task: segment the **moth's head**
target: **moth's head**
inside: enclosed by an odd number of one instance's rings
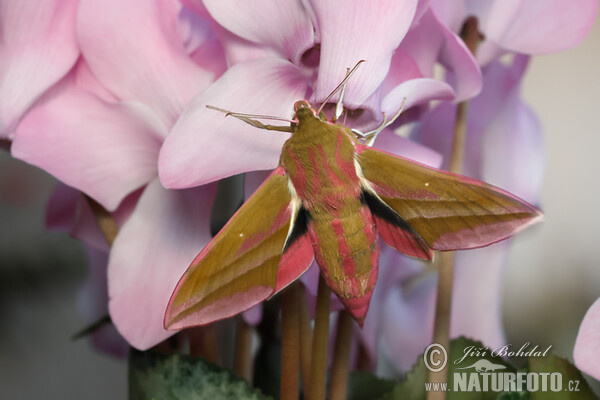
[[[326,120],[325,114],[317,116],[315,110],[309,102],[305,100],[298,100],[294,105],[295,115],[297,120],[300,121],[309,117],[314,117],[318,118],[322,120]]]

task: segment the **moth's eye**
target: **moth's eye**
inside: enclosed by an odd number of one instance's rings
[[[294,106],[294,110],[297,111],[302,108],[310,108],[310,105],[304,100],[300,100],[296,102]]]

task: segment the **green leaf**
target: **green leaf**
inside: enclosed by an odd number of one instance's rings
[[[349,378],[348,395],[347,400],[370,400],[379,398],[392,391],[396,383],[394,381],[382,379],[369,372],[363,371],[351,373]]]
[[[475,373],[475,367],[481,364],[481,360],[485,360],[496,367],[503,366],[502,372],[515,372],[514,368],[500,357],[492,356],[489,350],[484,349],[482,343],[462,337],[452,340],[447,360],[448,378],[448,384],[446,388],[446,400],[501,400],[524,399],[523,394],[519,393],[499,393],[491,391],[469,391],[468,389],[483,388],[483,377],[476,375],[472,379],[471,374]],[[383,396],[380,400],[397,400],[406,399],[425,400],[427,395],[426,385],[429,381],[429,372],[425,365],[423,355],[420,355],[414,367],[396,387],[388,394]],[[466,379],[460,383],[459,387],[467,389],[463,391],[454,391],[454,372],[461,374]],[[441,390],[444,386],[436,385],[430,385],[430,391]],[[468,355],[464,357],[466,349],[471,349]],[[454,362],[460,360],[459,364]]]
[[[594,394],[579,370],[567,360],[552,353],[545,357],[529,357],[529,371],[539,373],[560,374],[561,376],[555,375],[561,382],[560,390],[555,392],[550,390],[545,392],[537,391],[531,393],[531,400],[544,400],[563,399],[576,400],[599,399]],[[558,389],[557,385],[554,389]]]
[[[174,355],[166,356],[152,352],[141,352],[133,350],[130,356],[129,363],[129,400],[136,400],[239,400],[266,400],[270,398],[251,388],[246,381],[236,376],[228,370],[213,365],[204,360],[182,355]]]

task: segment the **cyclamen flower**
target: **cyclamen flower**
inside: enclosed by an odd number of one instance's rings
[[[122,226],[110,252],[108,271],[109,310],[116,327],[132,346],[141,349],[149,348],[173,334],[164,330],[161,320],[172,289],[194,255],[210,239],[209,219],[216,186],[212,185],[181,191],[169,191],[162,187],[157,176],[157,155],[162,142],[187,102],[224,71],[223,52],[205,20],[195,19],[191,27],[179,3],[169,0],[160,0],[150,4],[146,2],[98,2],[85,0],[80,2],[77,17],[77,38],[83,55],[69,74],[47,92],[23,118],[16,128],[11,150],[13,155],[48,171],[67,184],[87,194],[110,211],[118,212],[125,202],[133,200],[135,207]],[[212,58],[196,57],[208,53]]]
[[[415,46],[402,47],[402,43],[412,23],[417,24],[428,11],[415,0],[381,3],[376,7],[369,1],[354,2],[351,8],[341,1],[325,1],[302,2],[295,0],[274,2],[266,1],[231,5],[229,1],[208,1],[204,3],[209,13],[221,27],[217,29],[231,67],[220,79],[194,99],[186,109],[161,149],[159,167],[161,181],[166,187],[179,188],[195,186],[238,173],[256,170],[273,169],[277,164],[283,143],[290,135],[283,133],[260,132],[242,122],[223,118],[222,114],[204,107],[210,105],[238,112],[286,117],[292,113],[294,101],[307,97],[312,103],[320,103],[341,82],[347,69],[362,59],[367,60],[348,82],[344,99],[346,108],[364,110],[360,119],[347,123],[361,127],[375,127],[381,120],[383,111],[390,117],[397,112],[403,100],[407,99],[406,108],[436,99],[453,99],[455,94],[447,83],[433,79],[433,64],[444,54],[450,69],[457,71],[456,91],[462,99],[475,95],[480,89],[480,73],[474,60],[457,36],[434,21],[434,28],[424,42],[433,46],[422,52]],[[236,161],[222,163],[224,157]],[[200,6],[194,2],[195,9],[201,12]]]

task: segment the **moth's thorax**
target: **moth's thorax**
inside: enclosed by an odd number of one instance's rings
[[[304,207],[310,210],[312,216],[318,219],[320,212],[344,215],[351,212],[356,212],[360,204],[355,201],[360,195],[360,187],[354,161],[355,152],[354,143],[345,127],[321,120],[315,116],[312,109],[300,108],[297,112],[298,123],[293,134],[284,144],[281,156],[281,163],[286,171],[293,186]]]

